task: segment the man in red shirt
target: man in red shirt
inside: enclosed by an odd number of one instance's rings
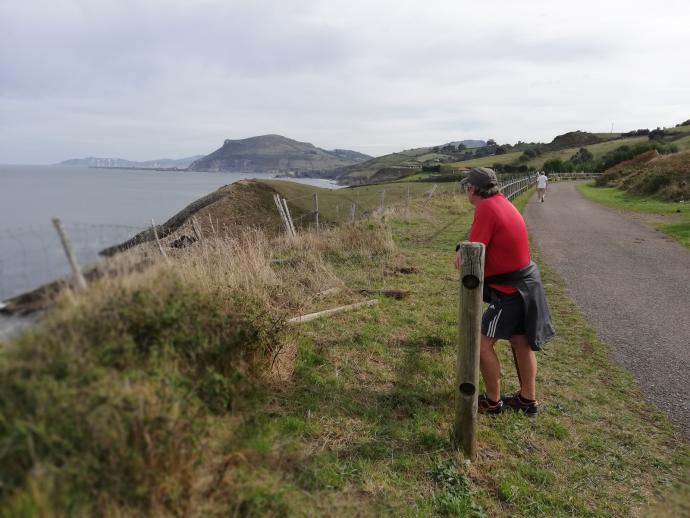
[[[535,353],[554,334],[538,270],[535,264],[531,261],[527,230],[524,220],[516,207],[499,192],[497,179],[494,171],[488,168],[475,168],[470,171],[462,183],[466,186],[468,199],[475,208],[474,218],[469,235],[469,241],[483,243],[485,247],[485,300],[489,305],[482,318],[480,350],[480,368],[487,392],[479,398],[479,413],[498,414],[507,406],[531,416],[538,414],[538,403],[536,397],[536,385],[537,363]],[[499,338],[510,341],[521,390],[511,397],[502,397],[500,390],[500,363],[493,346]],[[454,262],[457,270],[460,266],[461,259],[457,251]]]

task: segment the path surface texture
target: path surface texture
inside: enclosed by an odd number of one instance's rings
[[[561,275],[576,302],[603,341],[611,348],[615,359],[635,375],[646,397],[667,413],[671,420],[678,424],[686,437],[690,437],[690,251],[640,222],[640,217],[601,206],[585,199],[577,190],[575,182],[564,182],[550,185],[543,204],[534,195],[525,207],[524,214],[530,232],[545,261]]]

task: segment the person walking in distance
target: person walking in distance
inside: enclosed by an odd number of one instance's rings
[[[545,197],[545,193],[547,189],[547,185],[548,179],[545,173],[542,170],[537,177],[537,192],[540,202],[544,202]]]
[[[485,277],[483,298],[489,305],[482,317],[480,345],[480,368],[486,391],[479,399],[478,408],[481,414],[500,414],[506,407],[533,416],[537,414],[539,406],[536,393],[537,360],[535,354],[555,335],[538,268],[531,259],[525,222],[517,208],[500,193],[495,172],[488,168],[473,168],[461,182],[466,189],[468,199],[475,208],[474,218],[469,234],[469,241],[484,243],[485,247]],[[520,387],[514,395],[509,397],[502,396],[500,390],[500,362],[493,347],[500,338],[510,342]],[[462,260],[457,244],[454,262],[455,268],[459,270]]]

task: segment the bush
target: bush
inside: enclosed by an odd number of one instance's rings
[[[570,156],[569,162],[579,165],[583,165],[587,163],[592,162],[594,158],[594,156],[588,149],[584,148],[580,148],[571,158]]]
[[[151,275],[138,287],[118,286],[61,307],[39,331],[26,335],[2,351],[0,366],[0,504],[14,505],[27,499],[26,492],[38,486],[51,511],[73,509],[79,514],[98,514],[95,502],[125,502],[133,508],[147,509],[176,500],[191,487],[190,477],[199,442],[204,436],[207,416],[229,410],[237,393],[245,393],[252,388],[243,364],[253,354],[263,355],[276,345],[278,328],[269,314],[249,298],[232,293],[208,292],[161,271]]]
[[[649,142],[637,144],[633,146],[625,145],[619,147],[607,153],[598,160],[595,166],[595,171],[602,173],[620,163],[631,159],[641,154],[651,150],[655,150],[661,154],[668,154],[678,152],[677,146],[673,144],[666,144],[659,142]]]
[[[661,141],[666,136],[666,132],[662,129],[661,128],[657,128],[649,132],[648,137],[650,141],[656,140]]]

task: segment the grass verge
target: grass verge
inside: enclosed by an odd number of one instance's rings
[[[559,278],[543,264],[542,272],[558,335],[540,356],[539,388],[544,410],[536,420],[513,414],[479,420],[479,459],[468,467],[448,442],[452,420],[458,281],[452,266],[453,245],[467,234],[473,211],[462,197],[439,195],[355,225],[289,241],[266,242],[257,236],[186,250],[152,271],[97,286],[67,301],[38,331],[0,349],[0,506],[6,516],[52,514],[239,516],[628,516],[645,513],[687,515],[689,448],[663,415],[645,403],[631,376],[615,365],[566,293]],[[354,301],[354,292],[321,295],[334,284],[351,288],[411,290],[411,297],[401,300],[382,299],[378,306],[287,329],[280,325],[284,317]],[[498,347],[504,370],[504,392],[517,387],[507,344]]]
[[[593,201],[612,208],[650,215],[645,221],[658,230],[671,237],[687,248],[690,248],[690,203],[669,202],[657,200],[652,198],[633,194],[611,187],[596,187],[591,184],[580,184],[577,188],[584,196]]]

